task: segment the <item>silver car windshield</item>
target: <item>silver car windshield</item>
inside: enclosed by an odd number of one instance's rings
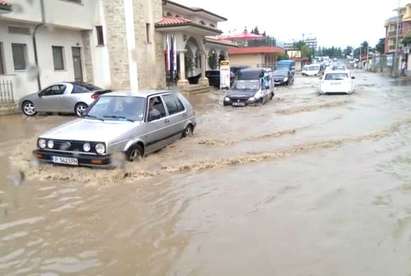
[[[90,109],[85,117],[97,119],[102,120],[116,120],[137,121],[141,121],[144,119],[145,107],[145,98],[141,97],[129,96],[106,96],[100,98]]]
[[[254,91],[259,90],[260,86],[260,81],[258,80],[237,80],[234,84],[234,89],[237,90],[247,90]]]

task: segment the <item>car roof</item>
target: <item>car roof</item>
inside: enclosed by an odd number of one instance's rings
[[[348,74],[349,72],[349,70],[334,70],[330,71],[327,71],[326,74],[333,74],[344,73]]]
[[[100,97],[105,97],[116,96],[125,97],[130,96],[147,98],[153,95],[163,94],[168,93],[176,93],[176,91],[170,90],[142,90],[137,92],[129,90],[118,90],[103,95]]]
[[[265,70],[260,68],[261,69],[255,68],[247,68],[243,69],[239,72],[265,72]]]

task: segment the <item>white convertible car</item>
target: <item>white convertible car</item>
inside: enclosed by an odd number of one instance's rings
[[[348,94],[352,94],[354,91],[354,81],[355,77],[351,75],[351,72],[347,70],[343,71],[329,71],[325,73],[321,81],[320,90],[320,94],[344,93]]]

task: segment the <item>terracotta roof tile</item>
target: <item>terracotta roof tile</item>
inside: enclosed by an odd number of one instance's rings
[[[156,26],[160,26],[181,25],[187,24],[192,22],[192,20],[184,18],[185,17],[163,17],[160,21],[156,23]]]
[[[8,0],[0,0],[0,6],[10,6],[10,2],[9,4]]]

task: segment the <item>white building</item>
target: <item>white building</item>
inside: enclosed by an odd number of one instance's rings
[[[175,2],[163,0],[25,0],[0,0],[0,91],[5,82],[13,86],[15,98],[37,91],[55,82],[64,81],[80,81],[91,82],[100,87],[111,89],[125,89],[164,88],[166,84],[166,67],[165,63],[166,37],[173,35],[177,40],[178,70],[177,74],[180,85],[187,85],[187,78],[194,74],[201,74],[202,83],[206,85],[205,71],[207,67],[208,49],[218,49],[219,53],[225,53],[224,49],[229,46],[207,37],[219,34],[217,23],[227,19],[203,9],[186,7]]]

